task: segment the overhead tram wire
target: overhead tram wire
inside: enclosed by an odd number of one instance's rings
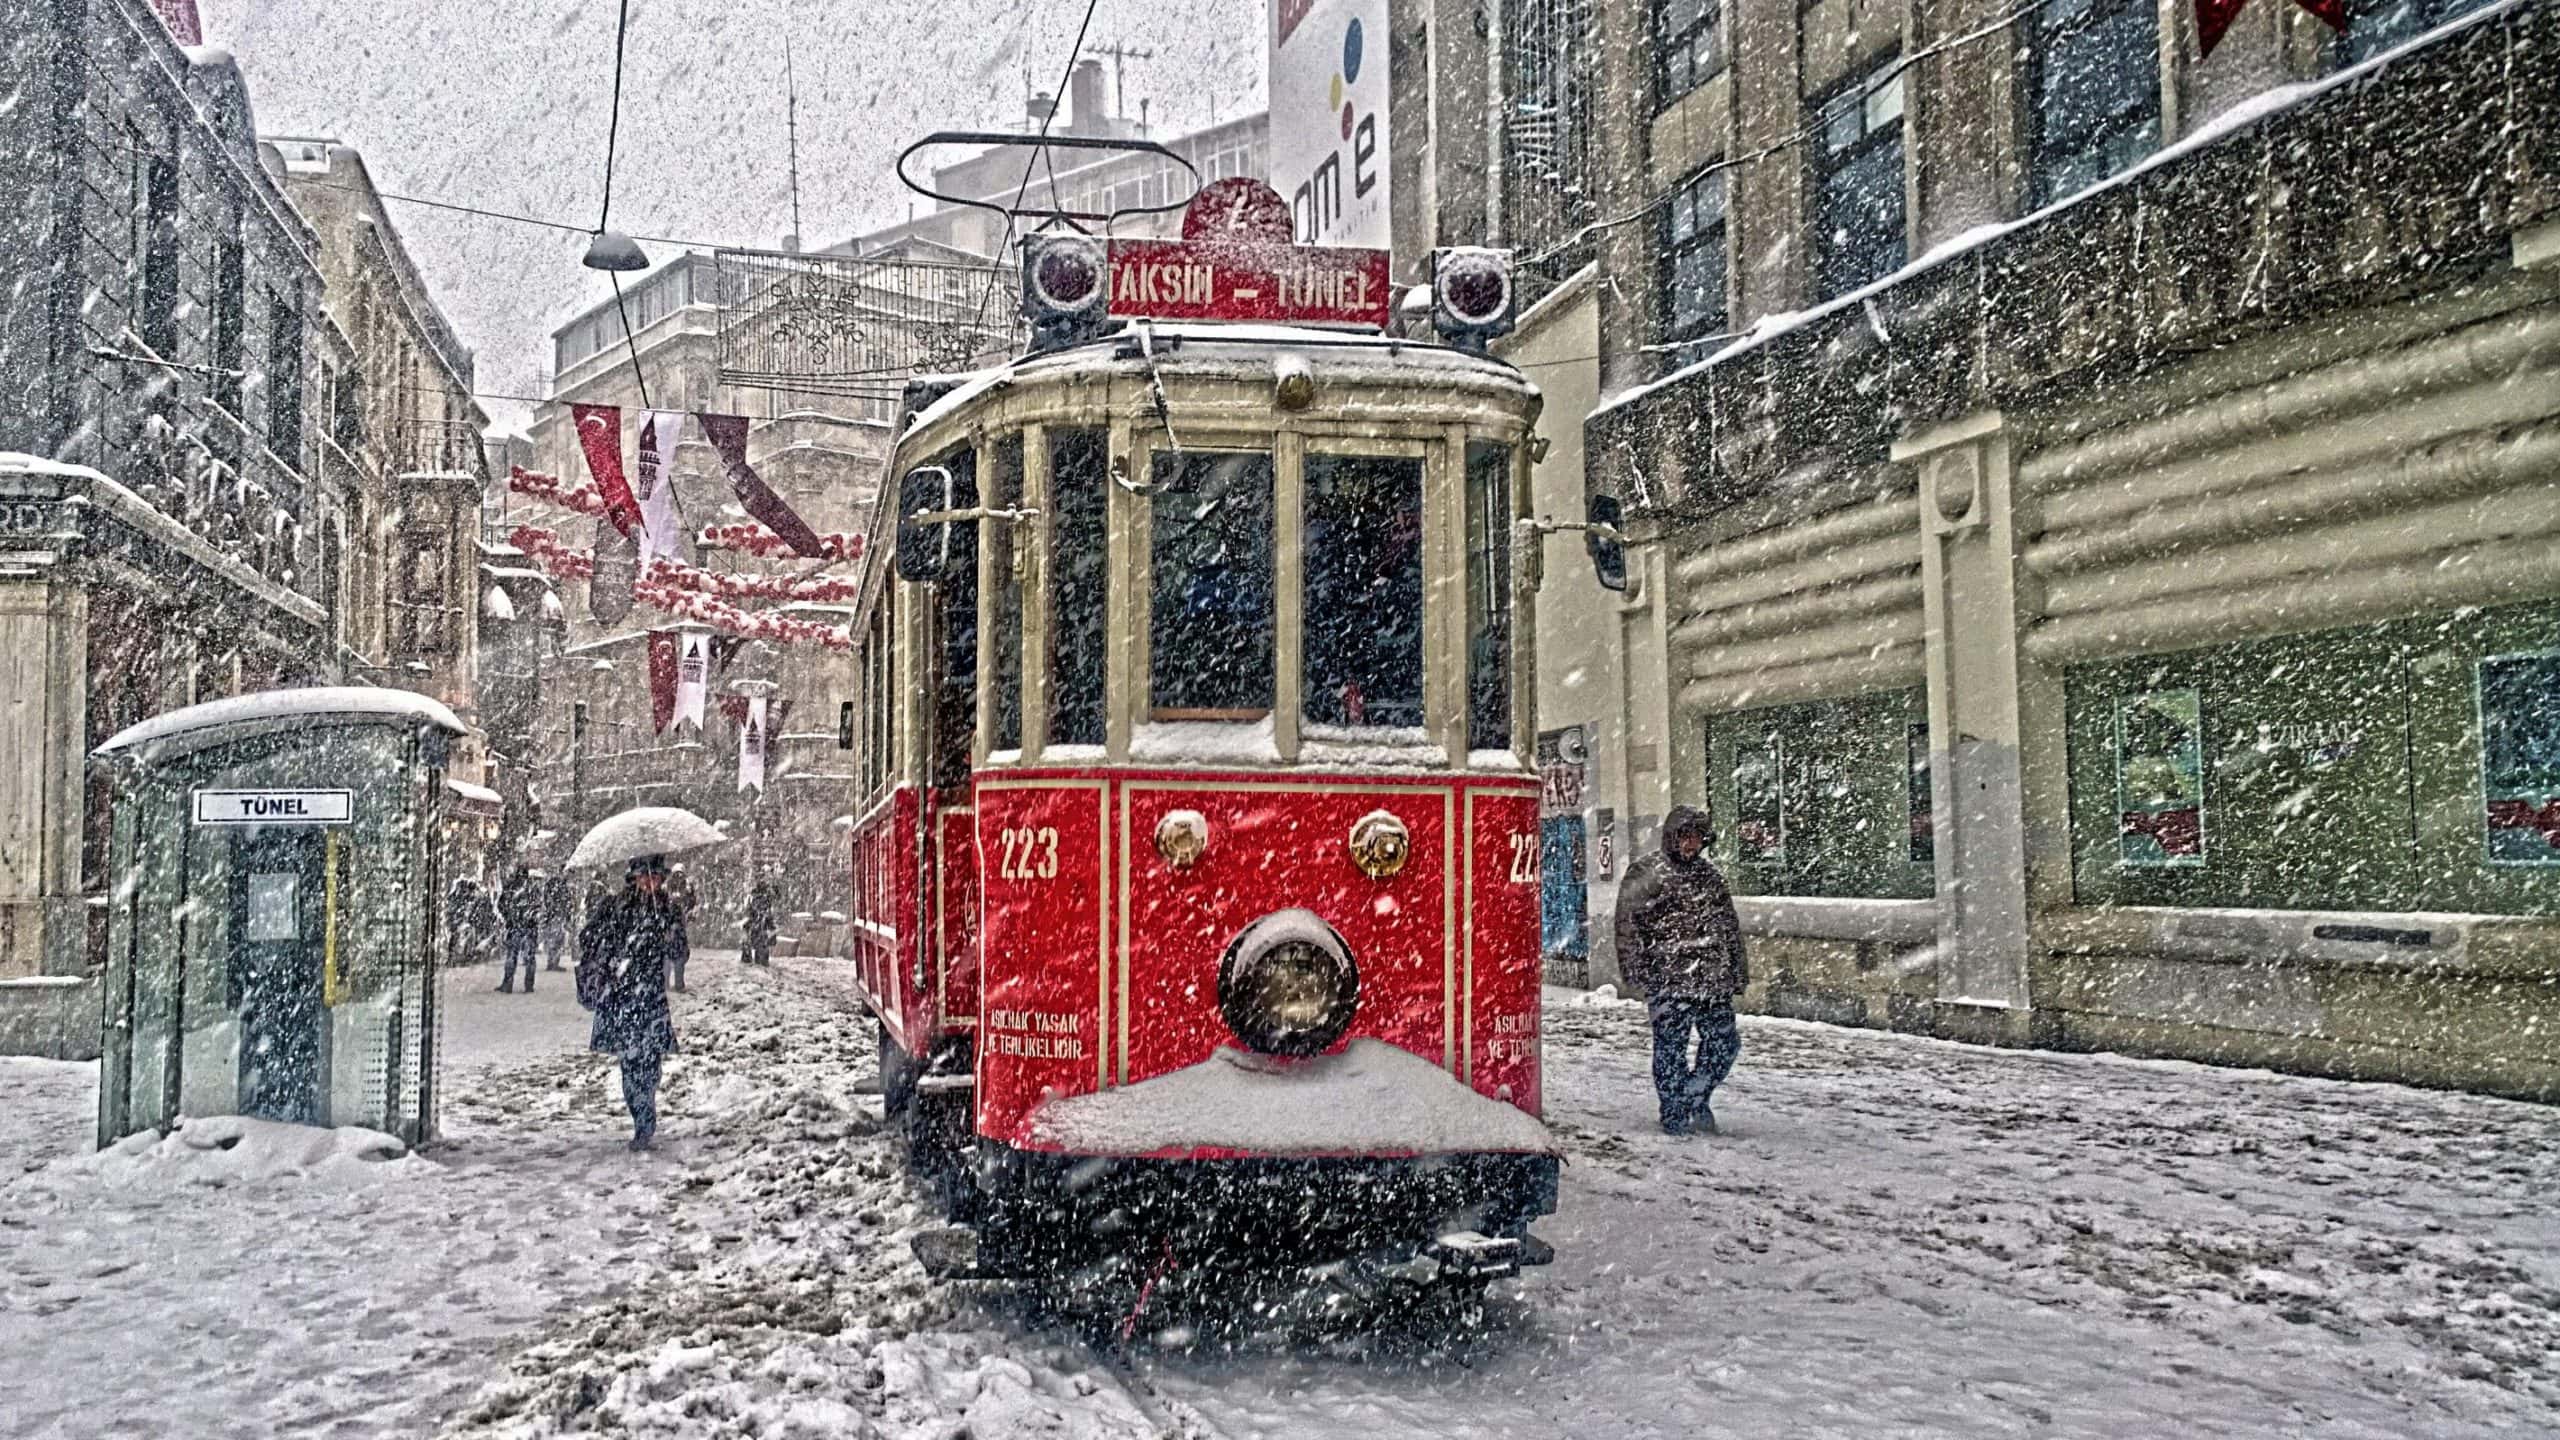
[[[1098,6],[1098,0],[1088,0],[1059,81],[1052,93],[1052,102],[1042,121],[1032,155],[1026,158],[1024,171],[1012,204],[1008,209],[1005,229],[994,256],[993,263],[972,328],[983,328],[988,307],[1001,274],[1002,258],[1012,243],[1018,212],[1035,170],[1047,152],[1045,142],[1054,122],[1060,104],[1066,99],[1068,87]],[[1054,169],[1051,175],[1053,205],[1056,199]]]
[[[603,180],[603,193],[596,233],[600,236],[608,230],[624,73],[630,0],[620,0],[614,55],[614,79]],[[625,296],[618,271],[608,271],[632,366],[635,385],[643,411],[652,408]]]

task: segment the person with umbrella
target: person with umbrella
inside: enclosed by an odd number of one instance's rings
[[[683,912],[665,892],[668,869],[664,855],[651,854],[629,860],[623,889],[595,906],[579,936],[578,992],[581,1004],[593,1012],[591,1049],[618,1057],[624,1095],[635,1129],[629,1148],[640,1152],[653,1147],[657,1116],[656,1098],[665,1055],[677,1047],[667,994],[670,969],[679,970],[690,953]]]

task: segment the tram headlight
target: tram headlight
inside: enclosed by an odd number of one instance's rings
[[[1348,1030],[1358,1006],[1358,974],[1350,949],[1332,928],[1309,910],[1291,909],[1271,913],[1246,928],[1230,945],[1221,964],[1218,989],[1221,1012],[1231,1031],[1250,1049],[1274,1056],[1310,1056],[1328,1049]]]
[[[1048,234],[1025,237],[1021,244],[1021,312],[1033,329],[1035,346],[1043,347],[1083,340],[1099,332],[1108,310],[1108,268],[1102,245],[1092,237],[1078,234]]]

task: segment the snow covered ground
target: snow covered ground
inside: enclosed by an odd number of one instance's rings
[[[162,1144],[146,1157],[89,1157],[94,1067],[0,1059],[0,1435],[539,1435],[596,1430],[651,1436],[1146,1437],[1197,1430],[1243,1437],[1852,1435],[2548,1435],[2560,1428],[2560,1111],[2467,1097],[2125,1060],[2003,1052],[1779,1022],[1747,1021],[1744,1061],[1718,1105],[1727,1134],[1673,1140],[1654,1132],[1638,1008],[1549,992],[1549,1103],[1569,1156],[1562,1212],[1539,1228],[1561,1253],[1493,1304],[1482,1332],[1434,1343],[1309,1346],[1276,1339],[1219,1353],[1142,1343],[1135,1397],[1067,1335],[1028,1332],[1004,1300],[928,1281],[906,1252],[922,1212],[857,1082],[872,1061],[841,976],[815,960],[753,972],[707,956],[676,1012],[689,1049],[670,1062],[663,1152],[629,1156],[610,1063],[583,1053],[584,1021],[557,975],[534,997],[486,994],[491,971],[459,972],[448,986],[446,1143],[404,1161],[238,1126],[228,1149]]]

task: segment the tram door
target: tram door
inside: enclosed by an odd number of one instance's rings
[[[929,886],[922,893],[932,906],[923,921],[928,940],[919,949],[918,989],[929,993],[964,972],[974,972],[977,900],[972,771],[978,704],[980,526],[964,522],[953,527],[949,569],[934,586],[929,651],[934,668],[930,722],[926,728],[927,819],[920,838]],[[965,450],[945,464],[953,471],[957,505],[977,505],[980,491],[973,453]],[[975,988],[972,974],[962,988]]]
[[[229,898],[229,970],[232,1003],[241,1023],[239,1113],[282,1121],[315,1124],[324,1121],[323,1039],[327,1020],[324,992],[323,888],[326,832],[317,827],[272,827],[235,839]]]

